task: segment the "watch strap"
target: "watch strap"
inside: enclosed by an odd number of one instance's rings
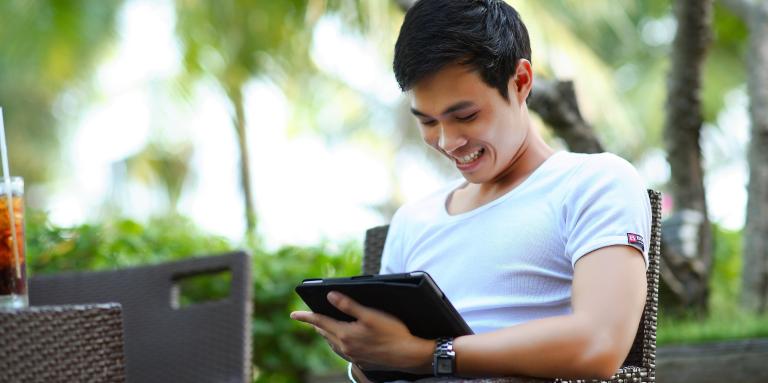
[[[453,338],[449,337],[437,338],[435,349],[433,356],[433,371],[434,375],[439,377],[450,376],[454,376],[456,371],[456,357],[455,352],[453,349]]]

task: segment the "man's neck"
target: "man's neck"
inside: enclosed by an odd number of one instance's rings
[[[478,195],[483,195],[490,196],[502,194],[515,188],[526,179],[551,156],[556,152],[542,139],[540,135],[531,128],[530,134],[516,155],[510,163],[508,168],[493,179],[488,182],[477,185],[477,189]]]

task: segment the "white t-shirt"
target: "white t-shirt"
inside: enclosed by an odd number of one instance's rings
[[[446,200],[450,193],[464,183],[463,179],[457,180],[422,200],[402,206],[393,217],[383,252],[381,273],[398,273],[421,270],[429,273],[475,332],[482,333],[540,318],[571,313],[571,288],[575,263],[581,257],[596,249],[619,244],[632,246],[642,251],[647,265],[647,243],[649,239],[651,215],[645,184],[630,163],[612,154],[581,154],[558,152],[549,158],[518,186],[495,200],[468,212],[450,216],[446,210]]]

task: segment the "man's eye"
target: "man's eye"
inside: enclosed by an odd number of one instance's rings
[[[435,120],[420,120],[420,123],[423,125],[428,126],[432,126],[436,125],[437,121]]]
[[[457,120],[462,122],[466,122],[474,120],[477,116],[478,112],[476,112],[466,116],[457,116],[456,118]]]

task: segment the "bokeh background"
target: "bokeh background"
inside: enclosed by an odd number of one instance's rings
[[[357,274],[364,229],[388,222],[396,208],[461,175],[422,144],[406,98],[398,88],[391,69],[392,51],[408,0],[67,0],[53,1],[7,0],[0,2],[0,100],[8,139],[12,173],[26,178],[30,273],[123,267],[244,247],[254,254],[254,378],[260,381],[291,382],[338,371],[341,365],[311,331],[286,319],[288,311],[301,307],[291,288],[304,277]],[[673,0],[642,1],[510,0],[525,20],[532,38],[534,73],[545,81],[572,81],[579,112],[604,148],[633,162],[650,187],[665,192],[664,215],[673,221],[685,203],[675,202],[670,166],[669,95],[679,21]],[[701,65],[701,85],[691,92],[702,103],[694,147],[700,147],[705,224],[712,240],[693,256],[692,270],[704,270],[699,276],[669,275],[659,333],[660,344],[768,335],[768,321],[763,308],[741,304],[744,229],[747,212],[751,126],[748,57],[750,30],[732,1],[708,3],[710,37]],[[547,120],[533,114],[536,126],[556,149],[569,147]],[[687,297],[674,287],[691,282],[695,291]],[[764,169],[768,164],[752,162],[752,167]]]

